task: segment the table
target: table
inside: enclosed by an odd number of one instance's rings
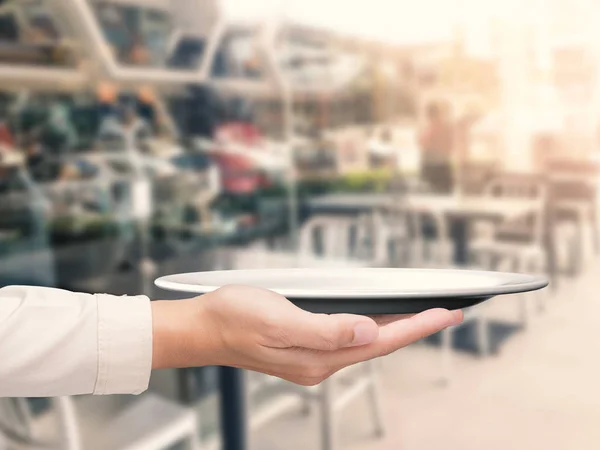
[[[528,199],[461,196],[457,195],[422,194],[411,194],[398,199],[390,194],[360,194],[358,195],[335,195],[319,197],[309,201],[309,207],[314,212],[328,212],[332,213],[356,212],[388,207],[396,202],[417,211],[440,214],[451,219],[454,225],[451,232],[455,242],[455,263],[463,265],[468,263],[468,231],[469,223],[474,220],[503,220],[522,216],[542,206],[540,200]]]
[[[425,212],[436,212],[456,216],[491,218],[512,218],[528,213],[540,205],[539,200],[485,197],[475,197],[454,195],[418,194],[412,194],[399,199],[390,194],[360,194],[358,195],[335,195],[319,197],[309,201],[310,209],[314,211],[337,211],[352,210],[356,211],[387,207],[397,202],[411,208]]]

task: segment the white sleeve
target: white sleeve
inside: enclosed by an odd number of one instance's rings
[[[51,288],[16,286],[0,288],[0,397],[49,397],[84,394],[139,394],[147,389],[152,365],[152,318],[149,298],[142,296],[135,297],[77,293]]]

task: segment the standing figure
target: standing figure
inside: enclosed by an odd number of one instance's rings
[[[420,144],[422,155],[422,175],[426,183],[437,193],[448,193],[452,192],[454,183],[453,168],[454,146],[454,136],[453,127],[448,118],[447,110],[443,106],[433,103],[427,109],[427,122],[423,131],[420,137]]]

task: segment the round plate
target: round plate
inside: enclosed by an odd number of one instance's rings
[[[171,275],[160,278],[155,282],[158,287],[168,290],[201,294],[213,291],[225,285],[246,285],[269,289],[286,297],[296,305],[308,311],[323,313],[386,314],[403,314],[416,313],[433,308],[459,309],[475,305],[498,295],[519,293],[541,289],[549,285],[546,277],[509,273],[457,270],[418,269],[351,268],[329,269],[285,269],[212,271]]]

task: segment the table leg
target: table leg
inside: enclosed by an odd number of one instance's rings
[[[558,266],[556,240],[556,211],[551,206],[547,206],[546,221],[544,225],[545,230],[546,262],[548,277],[550,279],[551,283],[550,289],[556,290],[558,286]]]
[[[468,219],[462,218],[455,218],[451,223],[451,233],[454,244],[454,263],[460,266],[467,265],[469,262],[469,251],[468,247],[469,233],[469,223]]]
[[[245,450],[247,446],[246,399],[245,393],[244,374],[242,369],[227,367],[219,367],[220,399],[220,404],[222,447],[223,450]]]
[[[192,389],[190,385],[191,380],[191,376],[190,369],[184,368],[177,370],[177,388],[179,400],[182,404],[189,404],[192,400]]]

